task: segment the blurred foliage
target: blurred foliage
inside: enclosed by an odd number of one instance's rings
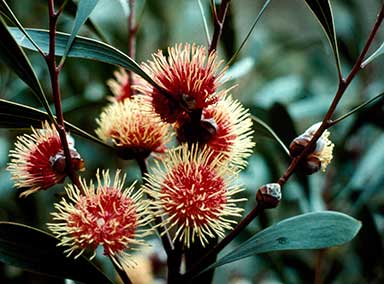
[[[297,175],[285,186],[283,201],[278,209],[269,211],[252,223],[226,251],[230,250],[262,228],[284,218],[306,212],[330,209],[341,211],[362,220],[363,226],[355,241],[343,246],[321,251],[303,251],[270,253],[248,259],[217,269],[214,283],[233,283],[242,279],[248,283],[313,283],[316,261],[322,261],[324,283],[384,283],[383,251],[384,221],[384,136],[383,132],[384,100],[380,99],[331,129],[331,138],[336,145],[334,159],[326,172],[308,177]],[[302,0],[272,1],[230,71],[232,79],[228,80],[239,85],[232,93],[250,109],[253,114],[267,122],[287,145],[294,136],[323,118],[337,87],[337,73],[331,49],[318,23]],[[137,15],[141,18],[137,38],[137,62],[148,60],[151,53],[179,42],[193,42],[207,44],[197,1],[187,0],[137,0]],[[111,94],[105,83],[112,75],[114,67],[103,63],[67,58],[61,77],[64,115],[66,120],[93,134],[96,127],[95,119]],[[58,199],[63,186],[57,186],[52,190],[38,193],[25,199],[19,199],[6,170],[7,154],[20,130],[0,130],[0,220],[17,222],[45,229],[53,203]],[[336,0],[332,2],[342,70],[344,75],[350,70],[368,34],[382,0]],[[288,165],[286,153],[261,127],[255,124],[255,151],[241,177],[248,190],[247,211],[254,206],[256,189],[262,184],[276,180]],[[263,3],[262,1],[243,0],[233,1],[219,53],[227,61],[246,35]],[[127,30],[126,9],[121,7],[122,0],[101,0],[91,16],[94,24],[112,45],[123,51],[127,51]],[[352,83],[337,110],[336,118],[384,90],[383,69],[383,58],[379,58],[364,69]],[[98,168],[125,168],[131,181],[140,178],[140,171],[135,163],[110,158],[114,154],[110,149],[78,137],[77,148],[86,162],[87,170],[86,175],[91,175]],[[40,108],[28,87],[5,66],[0,63],[0,98]],[[7,1],[25,28],[47,28],[46,1],[20,1]],[[0,263],[0,283],[63,283],[58,280],[46,279]],[[45,92],[50,100],[49,75],[42,59],[37,53],[27,52]],[[58,30],[71,32],[74,15],[69,13],[60,18]],[[92,28],[82,27],[80,35],[97,38]],[[383,30],[378,34],[371,53],[380,45],[384,35]],[[209,21],[209,1],[202,1]]]

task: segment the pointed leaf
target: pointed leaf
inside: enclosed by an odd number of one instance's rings
[[[62,247],[58,247],[59,240],[47,233],[31,227],[20,224],[7,222],[0,222],[0,261],[27,270],[57,277],[70,279],[84,283],[101,284],[114,283],[89,261],[85,257],[81,256],[75,260],[73,257],[66,257]]]
[[[0,100],[0,128],[23,128],[28,129],[32,126],[37,128],[41,126],[41,122],[49,118],[48,114],[44,112],[34,108],[16,103],[1,99]],[[89,140],[110,148],[114,149],[113,146],[109,145],[87,132],[70,123],[66,122],[65,123],[66,128],[72,131],[72,132]]]
[[[242,244],[237,248],[220,259],[208,268],[209,269],[247,257],[256,254],[274,251],[305,249],[317,249],[335,246],[343,244],[351,240],[361,228],[361,223],[357,220],[349,216],[342,213],[330,211],[322,211],[303,214],[282,221],[266,229],[259,232]]]
[[[95,60],[123,67],[141,76],[159,90],[163,89],[156,84],[148,74],[133,60],[128,56],[119,50],[105,43],[93,39],[77,36],[74,41],[71,49],[68,54],[68,57],[72,57]],[[27,29],[28,33],[44,52],[48,52],[49,48],[49,36],[48,31],[36,29]],[[18,43],[22,47],[36,51],[36,49],[26,37],[16,28],[11,28],[10,31]],[[57,33],[56,38],[56,56],[63,56],[67,42],[70,36],[64,33]]]
[[[100,0],[80,0],[78,6],[72,31],[66,46],[63,57],[62,62],[64,61],[73,43],[73,42],[81,27],[86,21],[96,6],[99,1]]]
[[[2,61],[10,68],[31,88],[33,92],[44,107],[47,111],[52,121],[53,119],[53,115],[51,111],[48,103],[44,93],[35,73],[27,57],[23,51],[18,45],[8,30],[6,25],[1,16],[0,17],[0,61]],[[17,29],[21,35],[23,35],[21,31]]]
[[[336,35],[333,16],[331,5],[329,0],[305,0],[306,3],[316,17],[323,29],[327,37],[333,51],[339,73],[341,69],[340,66],[340,62],[338,48]]]
[[[361,66],[363,68],[378,57],[381,56],[384,52],[384,41],[377,50],[362,63]]]

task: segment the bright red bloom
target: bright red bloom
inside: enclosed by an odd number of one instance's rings
[[[242,190],[238,185],[234,185],[234,179],[237,173],[229,166],[219,162],[220,158],[216,159],[211,158],[213,152],[206,148],[200,152],[196,144],[190,149],[185,145],[180,149],[170,152],[168,157],[162,160],[162,166],[158,165],[146,179],[144,191],[151,195],[155,200],[152,205],[155,215],[164,219],[163,226],[171,233],[171,228],[176,227],[174,240],[178,239],[188,247],[198,237],[203,246],[209,242],[207,238],[223,237],[225,229],[231,229],[231,224],[236,222],[227,217],[240,216],[241,208],[236,207],[236,202],[244,200],[240,199],[233,199],[232,196]]]
[[[67,174],[65,172],[65,158],[60,138],[58,133],[53,125],[49,125],[49,122],[44,122],[41,129],[36,129],[32,128],[33,133],[30,135],[26,134],[18,137],[15,145],[15,149],[10,151],[11,162],[9,164],[7,169],[11,172],[12,178],[15,182],[16,188],[30,188],[19,195],[26,196],[40,190],[45,190],[56,184],[63,182]],[[73,140],[68,134],[67,136],[72,157],[72,164],[76,170],[82,170],[84,166],[83,161],[75,149]]]
[[[133,194],[134,184],[123,190],[125,176],[120,179],[118,170],[112,183],[107,170],[102,172],[103,182],[97,172],[98,184],[96,188],[91,181],[88,187],[84,180],[80,182],[84,191],[84,196],[76,186],[70,185],[65,189],[72,203],[68,203],[64,198],[60,203],[54,204],[58,211],[52,214],[56,220],[61,222],[48,224],[50,230],[61,239],[60,245],[71,247],[66,251],[69,255],[76,250],[80,250],[78,257],[85,249],[89,248],[93,250],[95,255],[97,246],[102,245],[104,249],[104,254],[110,256],[118,265],[122,265],[121,261],[129,262],[125,256],[127,249],[135,249],[135,245],[142,245],[144,242],[138,239],[151,232],[140,228],[149,222],[149,215],[145,213],[147,209],[147,205],[142,199],[142,192],[138,191]]]
[[[144,94],[149,95],[152,99],[152,103],[156,112],[160,115],[163,120],[171,123],[176,121],[178,117],[186,111],[191,111],[204,108],[215,103],[226,91],[217,91],[226,68],[220,68],[221,62],[217,62],[215,53],[208,54],[207,48],[201,46],[186,44],[179,44],[168,49],[168,57],[165,57],[161,50],[152,56],[153,60],[143,64],[143,68],[166,93],[167,97],[157,89],[143,80],[135,87]]]

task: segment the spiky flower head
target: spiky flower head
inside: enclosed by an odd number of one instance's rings
[[[154,113],[151,105],[147,100],[140,96],[135,96],[134,98],[111,104],[104,109],[97,121],[99,126],[96,132],[101,139],[107,142],[112,142],[120,151],[121,157],[129,159],[141,157],[146,158],[152,152],[162,153],[166,149],[166,145],[169,141],[171,136],[169,125],[161,121],[158,115]]]
[[[139,91],[150,96],[155,110],[161,117],[164,121],[172,123],[176,121],[180,115],[186,112],[202,109],[216,102],[218,98],[227,92],[226,90],[219,91],[220,81],[224,74],[225,68],[221,68],[222,61],[218,61],[214,52],[208,54],[206,47],[187,43],[183,45],[179,43],[173,47],[168,48],[168,57],[164,56],[162,51],[160,50],[152,56],[152,60],[142,64],[143,68],[165,92],[166,96],[156,88],[149,84],[143,80],[136,87]]]
[[[59,183],[62,183],[67,175],[65,168],[65,157],[59,134],[52,123],[52,126],[47,122],[42,122],[42,129],[35,129],[31,126],[32,134],[25,134],[17,137],[17,141],[15,144],[15,149],[11,150],[9,155],[11,159],[7,169],[9,170],[17,188],[29,188],[20,194],[21,198],[40,190],[45,190]],[[72,167],[75,171],[84,169],[84,163],[79,154],[74,147],[74,139],[67,133],[67,138],[70,150]]]
[[[212,151],[208,148],[200,150],[196,144],[189,147],[185,144],[179,148],[169,152],[168,156],[162,160],[152,169],[152,173],[146,176],[146,182],[143,187],[144,191],[154,198],[152,207],[155,217],[163,217],[163,225],[166,229],[163,233],[169,232],[173,234],[173,239],[181,242],[188,247],[194,242],[196,236],[203,246],[208,243],[210,238],[223,237],[225,230],[229,230],[236,222],[232,217],[239,217],[243,210],[236,205],[237,202],[244,201],[244,199],[234,199],[233,195],[243,190],[240,186],[236,184],[237,172],[232,168],[220,162],[220,157],[211,159]]]
[[[131,87],[137,79],[137,77],[131,73],[129,74],[132,74],[132,78],[130,80],[129,75],[125,69],[121,68],[120,69],[114,72],[114,79],[108,79],[107,84],[114,95],[115,96],[108,98],[113,102],[120,102],[133,97],[133,93]]]
[[[235,100],[228,94],[218,100],[217,104],[209,106],[202,111],[202,118],[200,122],[200,128],[196,128],[198,133],[191,132],[189,135],[185,135],[193,126],[187,123],[180,119],[175,126],[178,140],[182,142],[187,142],[193,140],[193,137],[197,137],[197,141],[202,142],[210,148],[215,153],[211,157],[215,157],[221,153],[223,159],[241,168],[246,165],[246,158],[250,156],[253,148],[255,144],[252,140],[253,129],[252,128],[252,121],[248,110],[243,107],[239,101]]]
[[[84,179],[80,181],[82,191],[74,185],[70,184],[66,187],[67,199],[63,198],[60,202],[54,205],[58,212],[52,213],[54,223],[49,223],[48,227],[61,241],[59,245],[69,247],[65,252],[69,255],[77,251],[75,258],[79,256],[88,248],[94,251],[92,258],[96,255],[96,249],[99,245],[104,247],[104,254],[112,258],[115,263],[119,266],[132,265],[131,261],[125,256],[129,255],[128,250],[133,250],[138,249],[138,246],[145,244],[143,237],[151,233],[151,231],[143,227],[150,222],[150,214],[147,213],[148,203],[142,199],[142,190],[135,191],[133,183],[130,187],[124,189],[125,175],[121,178],[119,169],[112,180],[107,169],[100,174],[97,170],[97,187],[90,181],[89,186]]]

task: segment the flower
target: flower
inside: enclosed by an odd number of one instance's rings
[[[152,56],[152,60],[142,64],[143,68],[156,83],[165,91],[166,95],[142,79],[135,87],[139,91],[150,96],[155,110],[161,117],[164,121],[173,123],[186,111],[200,110],[216,102],[218,98],[227,92],[227,90],[217,91],[226,68],[220,68],[222,61],[218,62],[214,52],[208,54],[206,47],[187,44],[178,44],[173,47],[168,48],[168,57],[164,56],[160,50]]]
[[[199,137],[198,133],[202,133],[204,137],[200,137],[200,142],[202,142],[215,152],[212,157],[222,154],[222,157],[235,165],[242,167],[246,165],[245,159],[252,154],[252,149],[255,144],[252,140],[253,129],[252,128],[252,121],[248,110],[243,107],[239,101],[233,99],[229,94],[218,100],[217,104],[211,105],[203,110],[201,124],[202,129],[198,130],[197,133],[193,133],[189,136]],[[182,142],[187,142],[192,137],[184,137],[187,130],[182,129],[184,126],[181,120],[176,125],[178,139]],[[204,130],[210,131],[207,136]],[[191,125],[187,123],[185,126],[190,127]]]
[[[104,109],[97,121],[99,126],[95,133],[102,139],[107,142],[112,140],[113,144],[121,150],[121,154],[123,158],[131,159],[139,157],[146,158],[152,152],[162,153],[166,148],[166,144],[170,139],[171,135],[169,129],[169,125],[161,121],[157,114],[153,112],[151,106],[148,101],[138,95],[131,99],[111,104]]]
[[[59,222],[47,224],[49,229],[62,241],[58,245],[70,247],[65,252],[70,256],[75,250],[80,250],[75,258],[79,257],[88,247],[95,252],[91,258],[95,257],[96,253],[96,249],[99,245],[103,246],[105,255],[109,256],[119,267],[134,264],[126,256],[130,255],[125,251],[131,249],[135,250],[138,246],[146,244],[141,238],[151,233],[151,230],[142,228],[150,222],[150,216],[147,212],[148,203],[142,199],[142,191],[139,190],[134,193],[134,184],[127,188],[123,189],[125,180],[125,175],[120,179],[120,170],[117,171],[113,180],[111,180],[108,170],[102,172],[102,180],[99,171],[97,171],[97,186],[94,185],[92,181],[87,185],[85,180],[80,180],[82,191],[74,185],[70,184],[65,188],[68,196],[68,201],[63,198],[60,202],[54,205],[58,212],[51,213],[54,221]]]
[[[304,165],[304,168],[307,168],[308,173],[310,174],[320,169],[324,172],[331,161],[333,157],[333,151],[334,145],[329,138],[330,134],[329,130],[325,130],[319,138],[316,143],[314,148],[306,158],[307,165]],[[290,145],[290,152],[293,157],[298,156],[301,152],[308,144],[311,140],[319,128],[321,124],[321,122],[315,124],[308,128],[305,132],[294,139]]]
[[[114,95],[114,97],[110,97],[110,100],[114,102],[118,102],[123,101],[126,99],[131,99],[133,95],[132,93],[129,76],[125,69],[121,68],[119,70],[114,72],[115,79],[110,79],[107,81],[107,85],[109,86],[111,90]],[[137,81],[136,76],[133,75],[132,81],[134,82],[136,79]],[[129,73],[132,74],[134,73]]]
[[[11,159],[7,169],[9,170],[17,188],[30,188],[20,194],[21,198],[40,190],[45,190],[58,183],[62,183],[67,175],[65,171],[65,158],[61,142],[60,137],[53,124],[51,125],[47,122],[42,122],[42,128],[37,130],[32,127],[32,135],[26,134],[17,137],[17,141],[15,144],[15,149],[10,151],[9,155]],[[72,165],[75,170],[83,170],[85,164],[74,147],[74,139],[67,134],[67,138],[72,159]]]
[[[197,237],[203,246],[209,242],[208,238],[223,237],[224,231],[232,228],[231,224],[237,223],[230,217],[238,217],[243,210],[237,207],[236,203],[245,199],[234,199],[232,196],[241,191],[241,186],[234,184],[238,174],[233,168],[220,162],[220,157],[211,160],[212,151],[206,147],[202,150],[195,144],[189,147],[185,144],[178,149],[172,151],[152,169],[152,173],[146,176],[143,190],[154,198],[152,209],[156,217],[163,217],[164,233],[174,231],[170,230],[175,227],[173,241],[178,240],[188,247],[194,242]]]

